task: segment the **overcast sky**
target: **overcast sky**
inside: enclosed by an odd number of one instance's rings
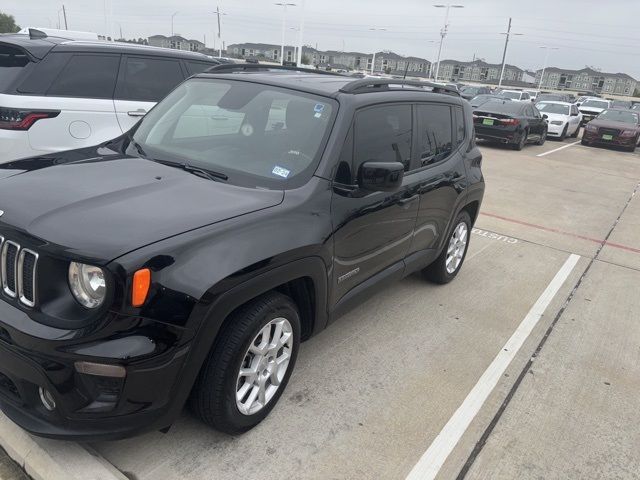
[[[464,9],[451,9],[449,34],[444,41],[442,57],[468,61],[475,56],[498,64],[501,60],[505,32],[509,16],[513,18],[512,32],[524,34],[512,37],[507,61],[524,68],[535,69],[542,68],[546,52],[538,46],[547,45],[560,48],[550,52],[549,64],[569,68],[581,68],[588,65],[610,72],[625,72],[640,80],[640,0],[534,0],[459,0]],[[281,43],[282,7],[274,5],[274,0],[64,0],[70,29],[103,33],[108,30],[118,37],[120,29],[126,38],[171,33],[171,16],[175,11],[174,32],[189,38],[206,39],[207,46],[213,46],[217,29],[215,16],[211,13],[218,4],[222,12],[222,36],[226,44],[242,42]],[[385,50],[432,59],[436,57],[440,30],[444,22],[444,9],[432,7],[439,1],[411,0],[306,0],[306,19],[304,43],[323,49],[367,52]],[[48,0],[2,0],[0,10],[14,15],[21,26],[57,27],[62,2]],[[288,45],[297,42],[297,28],[300,22],[302,0],[284,0],[298,5],[288,8],[286,37]],[[384,28],[386,31],[370,31],[370,28]]]

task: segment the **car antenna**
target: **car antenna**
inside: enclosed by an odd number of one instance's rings
[[[409,66],[409,62],[407,59],[407,63],[403,77],[403,79],[406,79],[407,74]]]

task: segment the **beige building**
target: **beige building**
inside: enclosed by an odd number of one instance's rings
[[[187,39],[181,36],[177,35],[167,37],[163,35],[155,35],[148,37],[149,45],[159,47],[198,52],[205,49],[205,44],[197,40]]]
[[[499,81],[502,65],[500,64],[491,64],[481,60],[477,60],[469,62],[465,62],[454,60],[443,60],[440,64],[440,68],[438,74],[438,80],[449,81],[465,81],[495,83]],[[513,65],[506,64],[503,79],[504,81],[523,82],[524,71]],[[434,62],[434,74],[437,65]]]
[[[588,91],[598,93],[620,95],[633,95],[637,85],[637,81],[629,75],[622,73],[606,73],[597,71],[590,68],[586,68],[579,70],[571,70],[552,67],[546,68],[542,82],[542,88],[559,90]],[[538,70],[536,76],[536,82],[539,82],[542,71]]]

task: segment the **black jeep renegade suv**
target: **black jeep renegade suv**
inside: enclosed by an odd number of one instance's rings
[[[293,370],[300,343],[327,326],[333,319],[392,281],[421,270],[426,278],[442,284],[454,279],[461,267],[484,192],[480,153],[475,144],[471,106],[444,86],[403,80],[359,79],[300,71],[222,66],[183,82],[125,136],[95,147],[15,161],[0,166],[0,405],[9,418],[37,435],[75,439],[119,438],[170,426],[187,401],[204,422],[228,433],[244,432],[259,423],[276,404]]]

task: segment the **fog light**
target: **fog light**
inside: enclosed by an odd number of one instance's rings
[[[39,386],[39,394],[41,401],[43,405],[48,411],[52,411],[56,409],[56,404],[54,399],[51,393],[47,390]]]

